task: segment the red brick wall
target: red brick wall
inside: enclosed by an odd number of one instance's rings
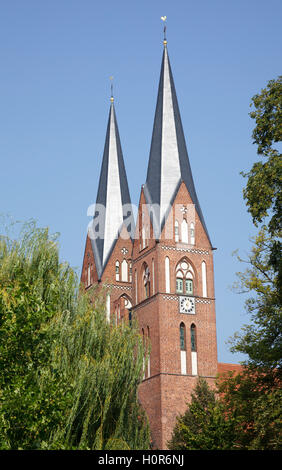
[[[138,320],[140,331],[147,339],[149,332],[151,345],[150,366],[150,376],[146,367],[145,378],[139,387],[139,397],[148,415],[152,434],[154,448],[165,449],[176,421],[176,416],[185,411],[198,377],[192,375],[190,329],[192,322],[196,327],[196,336],[198,376],[205,377],[211,386],[214,382],[217,374],[228,369],[229,365],[217,363],[217,350],[213,260],[213,250],[197,213],[195,213],[195,244],[191,245],[174,241],[174,223],[176,216],[180,227],[184,216],[190,224],[191,220],[191,205],[186,215],[178,209],[192,203],[187,187],[182,183],[176,196],[172,210],[159,240],[154,239],[151,225],[146,228],[147,236],[145,249],[140,243],[141,223],[142,204],[146,204],[143,189],[141,191],[136,231],[137,237],[133,242],[125,236],[125,227],[121,236],[117,241],[101,279],[100,286],[107,284],[111,285],[111,315],[115,314],[116,306],[120,305],[122,315],[127,315],[121,295],[125,295],[132,301],[135,318]],[[178,294],[176,292],[176,267],[183,258],[192,266],[194,273],[194,290],[196,314],[180,314]],[[124,258],[132,261],[132,283],[128,282],[116,281],[115,272],[116,259],[121,262]],[[93,285],[98,281],[90,240],[87,237],[81,280],[85,283],[87,279],[87,268],[89,261],[93,264]],[[180,335],[179,330],[181,321],[185,324],[186,334],[186,375],[181,375],[180,346]],[[150,272],[150,296],[146,299],[143,278],[145,262]],[[166,293],[165,270],[165,259],[168,255],[170,262],[170,293]],[[203,298],[202,261],[206,262],[207,297]],[[120,251],[124,248],[129,251],[125,254]],[[136,305],[136,289],[138,293],[138,300]],[[135,281],[135,270],[137,274],[137,285]],[[167,224],[171,224],[170,228],[167,232]],[[144,218],[148,222],[149,218]]]

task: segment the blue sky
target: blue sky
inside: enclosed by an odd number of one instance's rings
[[[141,184],[145,182],[162,54],[162,15],[166,15],[168,47],[178,98],[190,161],[198,195],[212,241],[217,248],[215,255],[215,274],[218,350],[220,362],[238,362],[243,356],[231,354],[225,341],[249,319],[244,310],[244,297],[231,291],[230,287],[236,280],[235,273],[243,268],[231,254],[237,248],[244,256],[250,248],[250,237],[255,233],[242,196],[245,181],[238,173],[248,170],[258,158],[251,137],[254,124],[249,115],[251,98],[281,73],[281,32],[282,4],[280,0],[199,0],[109,1],[81,0],[2,0],[0,19],[0,149],[1,167],[0,212],[21,220],[35,218],[40,226],[49,226],[52,232],[60,232],[61,256],[80,272],[88,221],[87,207],[95,201],[110,103],[110,76],[114,76],[115,105],[132,202],[138,204]]]

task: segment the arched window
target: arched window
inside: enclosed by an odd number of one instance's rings
[[[187,364],[186,355],[186,337],[185,326],[183,322],[180,325],[180,356],[181,370],[181,374],[185,374],[187,373],[186,362]]]
[[[137,271],[135,268],[135,302],[137,305],[138,301],[138,278]]]
[[[129,282],[132,282],[132,262],[130,259],[129,264]]]
[[[197,342],[196,331],[196,327],[193,323],[190,328],[190,332],[191,348],[191,371],[193,376],[195,376],[198,374],[197,369]]]
[[[188,225],[186,219],[183,219],[181,226],[181,239],[182,243],[188,243]]]
[[[186,294],[191,295],[193,295],[193,280],[191,279],[187,279],[186,277],[185,284],[185,288]]]
[[[156,294],[155,293],[155,271],[154,262],[154,258],[152,258],[152,295]]]
[[[116,261],[115,267],[116,279],[118,282],[120,278],[120,265],[119,261]]]
[[[206,271],[206,264],[204,260],[202,263],[202,293],[203,297],[207,297],[207,288]]]
[[[121,264],[121,273],[122,281],[127,282],[128,282],[128,264],[126,260],[124,259]]]
[[[147,372],[147,377],[150,377],[151,370],[150,367],[150,355],[148,355],[148,363],[147,368],[148,374]],[[147,331],[148,341],[148,345],[149,347],[150,337],[150,331],[149,326],[147,326]]]
[[[191,350],[192,352],[196,352],[197,351],[196,338],[196,326],[193,324],[192,324],[190,329],[191,339]]]
[[[143,381],[146,377],[145,372],[146,374],[145,367],[145,339],[144,328],[142,328],[142,335],[144,352],[143,361]]]
[[[150,296],[150,274],[148,266],[145,262],[144,264],[143,273],[144,292],[145,298],[151,297]]]
[[[179,224],[177,220],[175,220],[174,230],[175,238],[175,242],[179,242]]]
[[[165,277],[166,289],[166,293],[170,293],[170,262],[169,257],[166,257],[165,260]]]
[[[180,326],[180,347],[181,351],[186,351],[186,342],[185,331],[185,327],[184,323],[181,323]]]
[[[183,293],[183,275],[182,271],[178,271],[176,275],[176,292],[179,293]]]
[[[190,240],[191,244],[195,244],[195,233],[194,224],[193,221],[190,225]]]

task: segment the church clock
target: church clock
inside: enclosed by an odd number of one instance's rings
[[[182,313],[191,314],[195,314],[195,300],[193,297],[181,296],[179,298],[179,312]]]

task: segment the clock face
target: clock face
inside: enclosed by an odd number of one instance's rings
[[[180,313],[184,313],[195,314],[195,299],[192,297],[180,296],[179,299],[179,305]]]

